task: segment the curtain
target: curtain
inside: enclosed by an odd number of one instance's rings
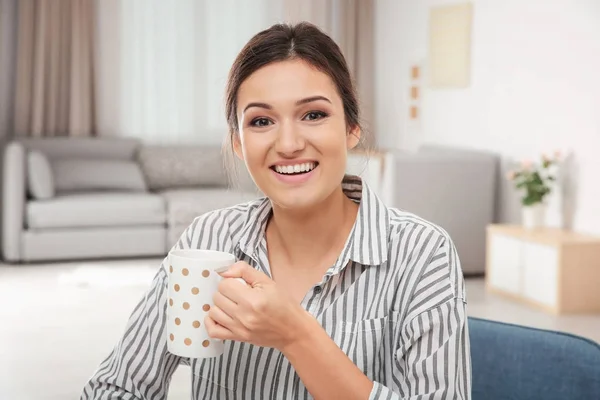
[[[17,0],[0,0],[0,142],[12,136],[13,124],[13,100],[15,73],[14,55],[16,34],[15,30],[16,24],[15,24],[17,9]]]
[[[92,0],[64,0],[58,1],[36,0],[19,0],[18,5],[17,32],[17,66],[14,113],[15,135],[20,136],[90,136],[95,132],[93,69],[93,13]]]
[[[371,84],[372,43],[371,0],[220,0],[216,1],[184,0],[171,1],[157,0],[96,0],[97,26],[96,43],[97,72],[96,76],[98,133],[102,135],[127,136],[140,138],[149,143],[186,143],[221,144],[226,136],[227,128],[223,105],[226,80],[231,64],[241,48],[254,34],[276,22],[306,20],[319,25],[337,41],[344,51],[358,84],[365,118],[368,122],[372,103]]]
[[[234,58],[248,39],[257,32],[278,21],[269,5],[272,0],[229,0],[209,1],[187,0],[168,1],[160,0],[98,0],[96,4],[98,20],[97,29],[97,44],[98,130],[101,135],[137,137],[148,143],[175,144],[188,143],[221,144],[227,131],[223,102],[227,75]]]

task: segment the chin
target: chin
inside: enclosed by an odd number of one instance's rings
[[[269,182],[269,183],[257,185],[263,194],[271,200],[279,208],[291,210],[300,210],[310,208],[321,202],[325,196],[319,195],[322,191],[314,184],[286,188]]]
[[[282,209],[293,211],[304,211],[313,209],[326,201],[335,189],[335,187],[331,188],[313,184],[312,185],[300,186],[299,187],[283,189],[270,187],[265,193],[273,203],[273,204]]]
[[[285,194],[280,194],[272,196],[269,196],[272,202],[282,209],[299,211],[304,210],[311,209],[321,202],[316,198],[312,198],[303,195],[292,195],[291,193]]]

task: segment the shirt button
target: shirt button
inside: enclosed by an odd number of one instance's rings
[[[315,294],[320,294],[322,291],[322,287],[320,286],[316,286],[314,289]]]

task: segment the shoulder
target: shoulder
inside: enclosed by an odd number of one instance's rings
[[[232,251],[233,246],[237,243],[246,230],[245,228],[258,218],[260,213],[265,207],[268,200],[264,198],[258,199],[223,208],[213,210],[196,217],[188,227],[185,233],[189,242],[190,248],[198,248],[225,251]]]
[[[413,293],[413,297],[428,298],[435,302],[441,302],[454,298],[465,299],[465,291],[463,275],[457,250],[449,233],[438,225],[413,213],[393,208],[389,208],[390,223],[389,238],[389,253],[390,267],[402,276],[401,281]],[[430,307],[435,305],[425,303],[421,305]]]
[[[452,243],[451,237],[443,228],[436,224],[413,213],[395,208],[388,208],[389,214],[389,221],[390,227],[389,234],[390,246],[396,247],[409,241],[414,245],[428,245],[437,246],[446,243]]]

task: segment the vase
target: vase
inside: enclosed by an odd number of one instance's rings
[[[545,225],[546,211],[546,205],[542,203],[538,203],[531,205],[527,206],[523,206],[522,211],[522,224],[524,228],[529,229],[534,229],[546,226]]]

